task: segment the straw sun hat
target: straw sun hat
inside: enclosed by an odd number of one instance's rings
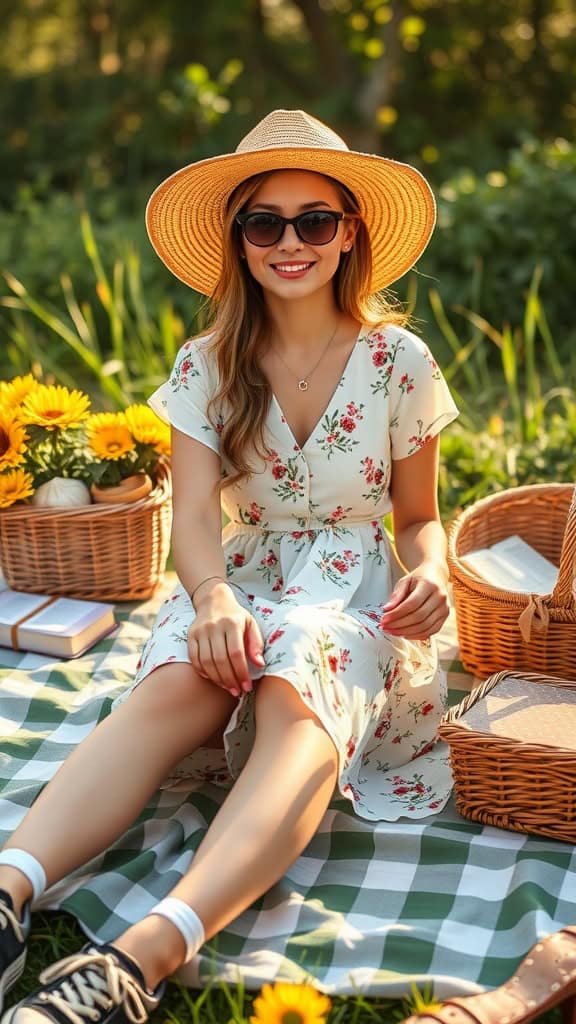
[[[414,265],[427,245],[435,223],[435,203],[430,187],[419,171],[409,165],[378,156],[351,151],[337,134],[315,118],[300,110],[277,110],[270,113],[247,134],[233,153],[202,160],[182,168],[159,185],[150,198],[146,213],[147,228],[151,242],[159,256],[175,276],[199,292],[211,295],[221,272],[223,223],[228,198],[239,183],[260,172],[285,169],[308,170],[332,177],[342,183],[355,195],[371,241],[373,259],[372,292],[380,290],[398,279]]]

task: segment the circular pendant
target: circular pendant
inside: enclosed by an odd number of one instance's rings
[[[307,391],[308,389],[308,382],[304,379],[302,379],[298,381],[298,386],[299,390],[303,391]]]

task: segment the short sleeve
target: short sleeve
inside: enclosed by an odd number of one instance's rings
[[[216,390],[216,375],[211,370],[208,356],[202,349],[207,339],[196,339],[185,343],[179,351],[169,378],[148,399],[148,403],[161,418],[182,432],[206,445],[219,454],[220,450],[219,432],[210,421],[207,411],[210,400]]]
[[[392,460],[403,459],[417,452],[459,414],[446,382],[428,347],[420,338],[406,330],[398,330],[394,343],[395,351],[393,369],[390,382],[390,420],[389,424]]]

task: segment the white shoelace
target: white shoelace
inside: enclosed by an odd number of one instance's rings
[[[16,936],[20,942],[24,942],[25,940],[21,922],[20,921],[13,910],[4,903],[0,901],[0,930],[4,930],[10,924],[14,931]]]
[[[75,954],[52,965],[40,974],[40,983],[46,984],[56,980],[64,973],[61,983],[54,991],[40,994],[39,999],[44,1003],[52,1005],[74,1024],[85,1024],[85,1020],[98,1021],[102,1011],[106,1011],[113,1005],[122,1005],[128,1019],[134,1024],[144,1024],[148,1017],[148,1010],[145,1003],[141,986],[131,974],[120,966],[111,954],[91,953]]]

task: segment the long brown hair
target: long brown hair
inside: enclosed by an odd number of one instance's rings
[[[223,228],[223,260],[221,276],[212,297],[207,330],[213,333],[208,347],[216,356],[219,373],[219,388],[209,404],[208,413],[215,423],[221,410],[226,410],[220,436],[221,454],[232,468],[222,486],[228,486],[246,478],[253,472],[251,457],[255,453],[265,459],[268,451],[265,435],[265,425],[272,397],[271,388],[258,363],[258,357],[270,335],[271,327],[261,286],[251,275],[241,255],[240,231],[234,217],[244,210],[254,194],[273,172],[265,172],[248,178],[235,189],[228,202]],[[334,278],[334,294],[338,309],[369,328],[406,322],[407,316],[380,294],[370,294],[369,289],[372,273],[372,255],[367,229],[360,218],[354,245],[349,253],[343,255]],[[355,197],[340,182],[327,178],[337,190],[344,213],[360,213]]]

